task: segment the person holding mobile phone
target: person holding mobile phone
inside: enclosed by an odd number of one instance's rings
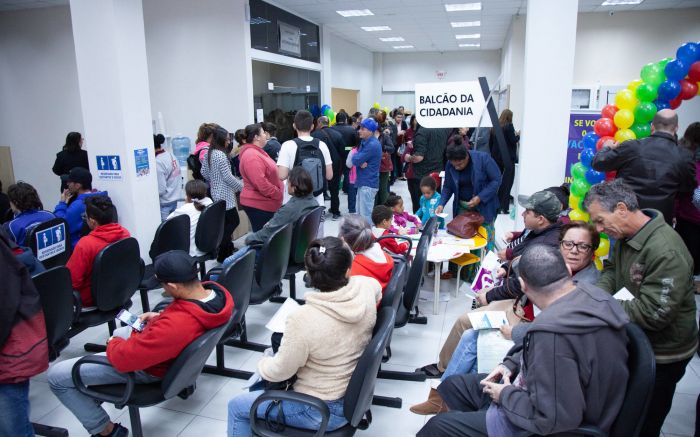
[[[126,373],[132,373],[137,383],[151,383],[161,380],[180,353],[194,340],[206,332],[229,322],[232,314],[233,302],[229,292],[222,286],[214,282],[201,283],[198,278],[198,270],[195,260],[185,251],[175,250],[164,253],[155,259],[154,266],[155,274],[165,290],[173,297],[173,301],[160,313],[144,313],[138,319],[144,326],[142,331],[132,330],[126,339],[115,335],[108,340],[106,356],[111,366],[88,364],[79,367],[81,379],[87,385],[117,384],[127,382]],[[57,397],[76,417],[90,434],[117,437],[126,437],[129,431],[123,426],[112,422],[107,412],[91,398],[79,392],[73,383],[72,370],[79,357],[55,364],[49,369],[48,380],[51,390]]]

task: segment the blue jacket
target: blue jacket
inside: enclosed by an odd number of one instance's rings
[[[495,221],[499,201],[497,195],[501,182],[501,173],[496,163],[491,156],[483,152],[471,150],[468,153],[470,157],[472,168],[472,183],[474,195],[478,196],[481,200],[479,204],[476,208],[479,213],[483,215],[486,223]],[[443,184],[441,204],[443,206],[448,202],[454,193],[459,194],[459,173],[449,161],[445,168],[445,180]],[[468,201],[471,199],[456,199],[453,203],[453,218],[459,214],[459,200]]]
[[[96,195],[108,195],[107,191],[94,191],[81,194],[69,205],[62,201],[57,204],[55,208],[54,213],[57,217],[65,219],[67,223],[71,237],[71,245],[73,249],[81,237],[81,233],[83,224],[83,214],[85,211],[85,205],[84,200],[88,197]]]
[[[363,139],[357,152],[352,156],[352,163],[356,166],[357,172],[357,177],[355,185],[359,188],[364,186],[379,189],[379,172],[382,155],[382,148],[380,142],[376,137],[372,136],[364,141]],[[366,168],[361,168],[361,165],[366,162],[368,164]]]
[[[420,209],[416,212],[416,216],[424,223],[431,217],[435,216],[435,210],[441,203],[441,193],[435,192],[432,198],[428,199],[424,196],[420,196]]]
[[[26,241],[26,237],[28,230],[42,223],[55,218],[54,214],[48,211],[35,209],[24,211],[16,215],[14,219],[4,225],[9,235],[18,246],[26,246],[30,245]]]

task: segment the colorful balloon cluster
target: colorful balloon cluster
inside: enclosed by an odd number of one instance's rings
[[[688,100],[699,94],[700,82],[700,43],[689,42],[680,46],[676,53],[676,58],[666,58],[656,63],[649,63],[641,69],[640,78],[630,82],[626,88],[617,93],[614,105],[606,105],[601,112],[601,117],[594,123],[594,131],[585,135],[582,141],[583,149],[580,155],[580,161],[571,166],[572,181],[569,202],[572,209],[569,215],[570,219],[588,221],[590,216],[583,211],[581,203],[591,185],[614,178],[616,172],[602,173],[590,168],[595,154],[609,140],[620,142],[648,137],[651,133],[650,123],[657,111],[668,108],[675,109],[680,106],[683,100]],[[601,258],[609,253],[609,240],[605,234],[601,234],[601,242],[594,259],[596,266],[602,270]]]
[[[331,105],[325,104],[319,108],[315,103],[309,107],[309,110],[315,119],[321,116],[325,116],[329,118],[330,125],[335,125],[336,113],[332,109]]]
[[[386,106],[382,108],[379,102],[374,102],[373,107],[373,108],[382,110],[388,115],[390,112],[390,110],[388,106]]]

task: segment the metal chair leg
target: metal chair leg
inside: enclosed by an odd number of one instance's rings
[[[142,306],[142,312],[145,313],[150,311],[150,307],[148,294],[148,290],[140,290],[140,295]]]
[[[131,432],[134,437],[143,437],[143,433],[141,423],[139,408],[133,406],[129,406],[129,413],[131,425]]]

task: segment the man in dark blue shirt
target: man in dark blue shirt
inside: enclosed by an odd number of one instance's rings
[[[357,191],[357,212],[364,217],[370,225],[372,223],[371,216],[379,186],[379,171],[382,154],[382,147],[375,135],[378,124],[373,118],[369,117],[362,121],[359,134],[362,141],[357,153],[352,158],[352,164],[356,166],[357,170],[357,177],[356,181]]]

